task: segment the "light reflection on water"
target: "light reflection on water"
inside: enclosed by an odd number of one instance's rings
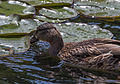
[[[48,49],[49,44],[45,43],[44,45],[41,41],[39,44],[38,42],[40,52],[36,51],[38,50],[31,49],[27,52],[23,54],[16,55],[5,57],[0,57],[0,84],[98,84],[115,83],[120,84],[119,78],[120,80],[119,72],[109,72],[109,73],[93,71],[85,70],[87,71],[80,69],[72,69],[69,67],[64,67],[50,68],[50,66],[36,62],[37,61],[33,59],[38,53],[39,55],[41,51],[46,51],[47,47]],[[115,26],[107,25],[107,23],[104,27],[102,24],[102,28],[108,29],[109,30],[115,35],[115,39],[120,39],[120,35],[119,34],[118,29],[120,29],[120,26],[116,25]],[[10,17],[5,17],[2,15],[1,14],[1,19],[2,21],[0,23],[1,25],[8,24],[10,23],[9,18]],[[101,25],[101,23],[93,22],[89,22],[89,24],[94,25]],[[86,6],[82,6],[80,7],[85,7],[94,9],[94,7]],[[27,4],[15,3],[17,4],[25,6],[27,6]],[[33,8],[29,8],[29,10],[30,11],[30,9],[34,11],[32,11],[34,14],[35,10]],[[27,12],[28,9],[23,11],[25,12],[23,13],[32,13],[30,12]],[[14,2],[16,1],[11,1],[11,5]],[[22,20],[23,22],[23,23],[27,21]],[[70,25],[72,24],[68,24],[66,25]],[[50,10],[53,12],[55,11]],[[64,7],[65,9],[67,8],[65,7]],[[32,23],[33,22],[29,23],[32,24]],[[114,14],[116,13],[111,13]],[[16,21],[15,22],[17,25]],[[36,47],[38,48],[37,45]],[[59,3],[59,0],[58,1]],[[101,9],[100,10],[101,12]]]
[[[42,83],[47,84],[45,83],[49,83],[53,84],[51,83],[56,80],[54,76],[54,72],[53,71],[45,70],[41,68],[40,67],[37,63],[33,63],[35,62],[31,57],[31,59],[21,55],[22,56],[16,57],[18,56],[8,57],[4,57],[0,60],[0,64],[1,68],[4,68],[2,69],[0,69],[1,74],[0,72],[0,74],[1,80],[6,81],[9,83],[15,84],[19,83],[21,84],[21,82],[19,80],[23,81],[24,84],[26,84],[24,83],[28,84],[28,82],[31,83],[36,83],[34,84]],[[5,70],[2,70],[4,69],[5,67]],[[25,82],[27,81],[27,83]],[[66,81],[67,83],[67,80]]]
[[[81,69],[71,69],[70,67],[66,67],[50,68],[50,67],[40,63],[37,63],[36,60],[33,59],[33,57],[35,54],[35,52],[28,51],[25,53],[12,56],[1,57],[0,60],[0,68],[1,66],[0,73],[0,79],[1,79],[0,83],[5,84],[9,83],[12,84],[45,84],[67,84],[65,83],[74,84],[85,84],[83,83],[89,84],[87,83],[91,84],[95,83],[97,84],[97,82],[104,84],[107,83],[120,83],[118,80],[115,80],[119,74],[111,74],[115,77],[112,79],[111,79],[107,76],[106,76],[106,72],[103,78],[103,76],[99,76],[99,73],[98,75],[93,73],[94,71],[92,73],[88,71],[88,72],[85,71]],[[48,47],[46,43],[43,44],[39,46],[41,46]],[[110,73],[107,73],[109,75]],[[41,44],[40,42],[39,44]]]

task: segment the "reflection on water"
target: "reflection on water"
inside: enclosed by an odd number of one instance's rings
[[[48,65],[50,64],[46,64],[35,62],[37,61],[33,59],[36,54],[39,52],[33,51],[35,47],[34,48],[32,47],[29,51],[16,55],[9,56],[3,57],[0,58],[0,84],[43,84],[58,84],[56,83],[62,84],[60,83],[65,84],[67,83],[72,84],[82,84],[86,83],[87,84],[91,84],[96,83],[94,84],[102,83],[100,84],[113,83],[120,83],[120,81],[116,80],[120,77],[119,76],[118,72],[102,72],[89,70],[85,70],[81,69],[73,68],[66,66],[62,66],[54,68],[52,68]],[[38,51],[41,51],[49,46],[49,44],[41,42],[38,42],[39,46],[44,47],[42,50],[42,48]]]
[[[79,29],[80,23],[80,22],[87,23],[91,25],[98,25],[102,28],[110,30],[114,35],[114,39],[119,39],[120,41],[120,32],[119,34],[120,29],[119,22],[116,25],[104,23],[104,22],[99,23],[92,21],[94,22],[87,20],[89,19],[82,19],[82,21],[79,20],[78,17],[72,18],[70,17],[72,17],[77,16],[78,12],[83,12],[86,14],[96,15],[98,16],[102,15],[103,16],[110,15],[112,16],[119,15],[120,10],[119,12],[120,5],[118,0],[75,0],[73,1],[78,1],[80,2],[75,2],[74,7],[74,9],[68,6],[68,7],[62,6],[64,7],[50,8],[41,8],[37,8],[37,6],[33,6],[36,4],[39,5],[43,3],[54,2],[60,3],[58,2],[72,3],[72,0],[24,0],[18,1],[18,0],[6,2],[2,3],[4,0],[0,1],[0,13],[3,15],[0,15],[0,23],[1,35],[2,33],[6,36],[5,32],[10,33],[10,32],[14,33],[13,30],[19,33],[19,35],[23,35],[24,33],[28,33],[30,32],[40,24],[43,23],[39,21],[48,22],[61,22],[65,21],[69,18],[71,18],[72,19],[69,20],[74,20],[72,24],[63,25],[58,25],[59,28],[63,26],[65,26],[66,27],[62,28],[61,29],[62,34],[66,35],[66,37],[68,37],[68,35],[75,36],[79,35],[80,37],[78,30],[81,30],[86,29],[86,36],[90,36],[91,34],[96,35],[94,34],[93,33],[96,28],[96,26],[89,27],[89,29],[95,28],[91,32],[89,35],[88,24],[87,27],[81,27],[84,29]],[[90,70],[78,68],[72,68],[68,66],[65,66],[63,62],[55,62],[53,61],[51,65],[50,62],[53,59],[44,59],[46,60],[41,59],[42,57],[41,53],[46,51],[49,47],[49,43],[43,42],[38,42],[40,43],[36,43],[36,45],[32,46],[29,50],[24,53],[20,53],[16,55],[6,56],[4,56],[0,57],[0,84],[104,84],[108,83],[116,84],[114,83],[120,84],[120,75],[119,71],[104,71]],[[3,43],[7,42],[9,42],[4,45],[8,45],[10,42],[4,39],[0,41],[2,44],[0,44],[0,51],[4,50],[0,55],[5,52],[5,50],[13,49],[9,46],[4,46],[3,47]],[[23,41],[18,40],[18,36],[16,42],[14,41],[16,43],[22,43]],[[14,13],[20,15],[20,19],[18,16],[14,18]],[[97,37],[101,35],[101,31],[97,33]],[[15,45],[19,47],[23,45],[17,44]],[[30,15],[27,16],[26,14],[34,14],[34,16]],[[104,36],[108,35],[109,34],[104,32]],[[37,63],[37,59],[42,61],[38,62]],[[11,15],[9,16],[3,16],[5,15]],[[111,37],[112,35],[108,36],[106,37]],[[13,43],[9,44],[13,46]],[[55,5],[54,3],[50,6]],[[39,56],[41,57],[38,59],[38,55]],[[79,24],[73,24],[75,23],[79,23]],[[64,32],[62,29],[66,30]],[[70,41],[71,40],[67,38],[68,40]],[[83,32],[81,33],[85,35]],[[8,36],[10,36],[9,33]],[[29,5],[31,4],[32,6]],[[10,31],[7,30],[9,29]],[[13,29],[12,31],[10,30]],[[4,29],[4,34],[3,32]]]

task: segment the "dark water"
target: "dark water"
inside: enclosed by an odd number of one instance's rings
[[[104,84],[115,83],[119,84],[120,83],[119,79],[120,75],[119,71],[104,71],[84,69],[76,68],[71,67],[63,65],[62,61],[55,64],[53,61],[54,64],[51,64],[49,63],[50,59],[46,59],[41,61],[38,60],[40,59],[35,59],[35,55],[36,57],[38,54],[37,48],[36,50],[34,46],[28,51],[24,53],[20,53],[16,55],[7,56],[3,57],[0,58],[0,84],[69,84]],[[36,43],[43,47],[41,49],[40,47],[39,53],[44,50],[50,45],[46,43],[47,42],[40,42]]]
[[[39,50],[40,51],[41,51],[45,49],[49,46],[49,44],[41,42],[37,43],[40,44],[41,48],[40,47],[38,51],[36,46],[36,49],[33,48],[29,49],[29,51],[15,55],[0,57],[0,84],[116,84],[120,84],[120,72],[118,71],[104,71],[94,70],[84,69],[72,68],[68,66],[62,65],[62,62],[58,63],[53,62],[53,64],[51,64],[49,63],[50,59],[43,60],[39,62],[38,61],[40,60],[34,57],[38,55],[38,53],[40,54]],[[86,23],[92,25],[97,25],[104,29],[106,29],[112,32],[114,36],[113,35],[113,39],[115,39],[120,40],[120,27],[119,22],[110,23],[108,22],[100,21],[86,20],[88,19],[82,20],[78,20],[79,19],[75,18],[70,22],[76,22]],[[75,20],[77,19],[77,21]],[[104,0],[101,0],[102,1]]]

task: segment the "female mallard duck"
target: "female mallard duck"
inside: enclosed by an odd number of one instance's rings
[[[119,40],[115,40],[104,38],[97,38],[89,40],[87,40],[80,42],[74,42],[64,43],[62,37],[55,27],[50,23],[46,23],[41,25],[40,25],[34,33],[32,38],[31,39],[31,44],[39,40],[41,40],[46,41],[50,43],[50,48],[49,46],[48,52],[49,56],[53,56],[54,57],[58,56],[61,59],[59,60],[63,60],[68,63],[76,65],[82,67],[91,68],[108,69],[112,70],[119,69],[120,51],[120,42]]]

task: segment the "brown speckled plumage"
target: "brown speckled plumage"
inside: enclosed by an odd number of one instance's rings
[[[48,50],[49,55],[52,56],[58,56],[60,59],[65,61],[71,64],[77,65],[82,67],[91,68],[108,69],[112,70],[115,69],[119,69],[120,67],[119,63],[120,57],[120,42],[119,40],[115,40],[104,38],[97,38],[89,40],[86,40],[81,42],[77,42],[63,43],[63,42],[62,38],[60,34],[57,30],[53,25],[49,23],[45,23],[45,24],[39,26],[36,31],[35,31],[31,40],[31,43],[33,43],[37,41],[37,40],[41,40],[49,42],[51,46],[50,47]]]

